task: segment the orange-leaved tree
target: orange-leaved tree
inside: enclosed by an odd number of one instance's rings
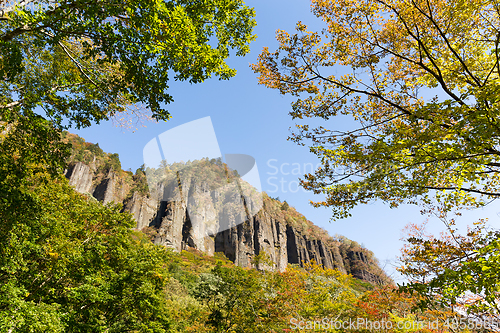
[[[438,216],[447,225],[447,230],[441,233],[440,237],[436,237],[426,232],[425,224],[421,225],[410,224],[407,228],[407,243],[403,249],[401,259],[402,264],[399,271],[408,278],[410,283],[400,288],[405,291],[416,292],[422,297],[417,305],[422,308],[443,309],[443,306],[463,316],[457,320],[449,321],[450,326],[494,330],[497,326],[500,316],[498,305],[500,301],[500,288],[498,281],[500,274],[499,264],[500,260],[500,251],[499,234],[497,230],[487,229],[486,220],[480,220],[474,223],[474,226],[469,228],[466,234],[460,234],[456,228],[454,219],[448,219],[442,210]]]

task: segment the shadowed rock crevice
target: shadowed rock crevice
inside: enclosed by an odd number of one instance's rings
[[[298,264],[300,263],[299,258],[300,257],[298,253],[299,249],[297,245],[295,234],[292,227],[287,227],[287,230],[286,235],[287,241],[286,245],[287,247],[288,263],[293,264]]]
[[[195,247],[195,243],[193,237],[193,230],[191,222],[188,216],[189,215],[186,215],[186,219],[183,225],[182,230],[182,245],[184,245],[180,248],[184,249],[188,247]]]

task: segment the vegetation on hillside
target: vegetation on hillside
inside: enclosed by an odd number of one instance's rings
[[[391,287],[375,287],[337,271],[322,268],[313,262],[306,264],[304,268],[290,266],[286,272],[272,272],[236,267],[219,253],[212,257],[196,252],[174,253],[151,243],[146,235],[132,230],[133,220],[129,214],[120,212],[120,206],[104,206],[87,196],[76,193],[67,183],[66,179],[38,173],[19,179],[18,187],[10,187],[2,180],[0,184],[6,194],[0,213],[3,223],[0,229],[0,279],[0,330],[5,331],[28,332],[183,332],[282,332],[297,327],[299,332],[316,324],[316,330],[342,324],[359,319],[391,321],[396,326],[398,322],[411,323],[416,328],[407,332],[430,331],[418,328],[417,321],[438,318],[436,314],[430,313],[413,314],[409,311],[418,299],[396,294]],[[283,203],[269,199],[282,212]],[[351,327],[342,331],[360,332],[364,330]],[[292,207],[287,207],[297,216]]]
[[[398,322],[407,322],[416,327],[418,320],[442,320],[434,313],[411,314],[410,309],[417,299],[399,295],[389,286],[380,289],[366,284],[360,286],[355,279],[337,271],[322,268],[313,262],[306,264],[304,268],[290,266],[286,272],[271,272],[237,267],[221,255],[209,256],[195,251],[178,253],[171,252],[164,247],[152,244],[144,234],[132,230],[133,220],[129,214],[119,212],[121,207],[114,205],[105,206],[73,190],[64,178],[49,180],[40,175],[29,178],[29,183],[16,188],[18,206],[1,205],[0,216],[3,222],[0,228],[0,331],[10,332],[282,332],[298,326],[302,332],[316,321],[316,331],[358,319],[391,321],[396,328]],[[405,332],[431,332],[425,328],[409,330]],[[353,328],[342,330],[362,333],[363,329]]]
[[[106,153],[100,148],[98,143],[94,144],[86,141],[77,135],[64,131],[62,134],[62,141],[70,144],[71,153],[67,160],[68,164],[79,162],[92,166],[93,169],[97,171],[101,170],[105,172],[109,171],[120,172],[122,171],[118,153]]]

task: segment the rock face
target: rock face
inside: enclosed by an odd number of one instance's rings
[[[148,227],[155,218],[157,214],[158,210],[158,203],[155,199],[140,195],[138,192],[134,192],[131,198],[125,202],[124,210],[130,212],[134,217],[137,222],[137,229],[141,230],[146,227]]]
[[[89,166],[81,162],[77,162],[76,164],[71,165],[66,171],[66,176],[69,180],[69,184],[75,188],[75,190],[81,193],[90,193],[93,183],[93,177],[94,173]]]
[[[123,210],[131,213],[137,222],[137,230],[148,229],[154,243],[160,244],[178,251],[191,248],[210,254],[217,252],[224,252],[225,256],[239,266],[270,270],[284,271],[288,264],[302,265],[313,260],[327,268],[334,268],[360,279],[374,283],[381,283],[387,278],[368,251],[325,236],[320,237],[312,235],[286,219],[283,210],[275,207],[281,203],[264,195],[263,206],[256,214],[249,214],[257,206],[253,199],[244,196],[240,184],[235,184],[232,192],[212,189],[202,183],[196,183],[189,180],[183,182],[181,187],[178,177],[166,182],[156,184],[150,195],[146,195],[132,191],[130,186],[115,172],[97,175],[89,165],[78,162],[67,167],[66,176],[70,183],[78,192],[91,194],[98,200],[104,203],[123,203]],[[230,196],[233,201],[241,196],[244,208],[239,210],[224,204]]]
[[[288,226],[287,229],[287,249],[289,261],[290,263],[297,264],[310,261],[314,259],[317,263],[322,264],[325,268],[336,269],[346,272],[344,265],[343,259],[340,254],[338,246],[327,246],[322,240],[316,239],[312,239],[304,235],[303,235],[292,227]]]

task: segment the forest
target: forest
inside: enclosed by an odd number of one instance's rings
[[[297,123],[288,140],[304,147],[322,163],[299,180],[302,187],[320,196],[313,206],[330,208],[333,220],[349,217],[357,206],[380,201],[395,209],[404,205],[417,205],[423,215],[438,219],[447,229],[440,235],[429,234],[423,225],[408,225],[398,269],[407,281],[399,284],[387,277],[370,251],[343,236],[331,237],[284,201],[263,194],[263,210],[258,214],[286,227],[286,236],[296,242],[272,247],[263,244],[244,261],[230,251],[205,253],[182,228],[183,248],[173,249],[158,243],[159,228],[138,226],[137,216],[125,207],[135,198],[151,199],[154,193],[143,166],[134,171],[123,171],[119,156],[70,133],[74,129],[88,128],[127,115],[165,123],[176,116],[166,108],[174,103],[172,88],[179,81],[202,85],[211,78],[234,80],[237,73],[229,59],[246,56],[255,40],[256,11],[241,0],[178,1],[110,0],[0,0],[0,332],[383,332],[500,332],[500,229],[491,226],[486,218],[470,221],[467,232],[460,231],[456,222],[465,211],[493,205],[500,194],[500,100],[500,3],[495,0],[311,0],[311,13],[324,27],[316,32],[300,20],[293,31],[277,30],[275,47],[265,47],[251,65],[257,83],[293,99],[288,115]],[[78,164],[92,170],[89,188],[113,176],[124,190],[122,199],[103,203],[95,194],[75,190],[68,172]],[[221,183],[230,182],[237,174],[218,161],[202,173]],[[190,163],[162,165],[169,180],[179,179],[179,170]],[[305,239],[305,250],[291,260],[291,251],[300,247],[298,239]],[[350,118],[351,128],[336,127],[335,119]],[[288,252],[284,269],[275,264],[285,248]],[[326,265],[325,243],[336,251]],[[318,248],[311,256],[310,243]],[[261,223],[255,217],[252,229]],[[257,231],[251,241],[260,241]]]

